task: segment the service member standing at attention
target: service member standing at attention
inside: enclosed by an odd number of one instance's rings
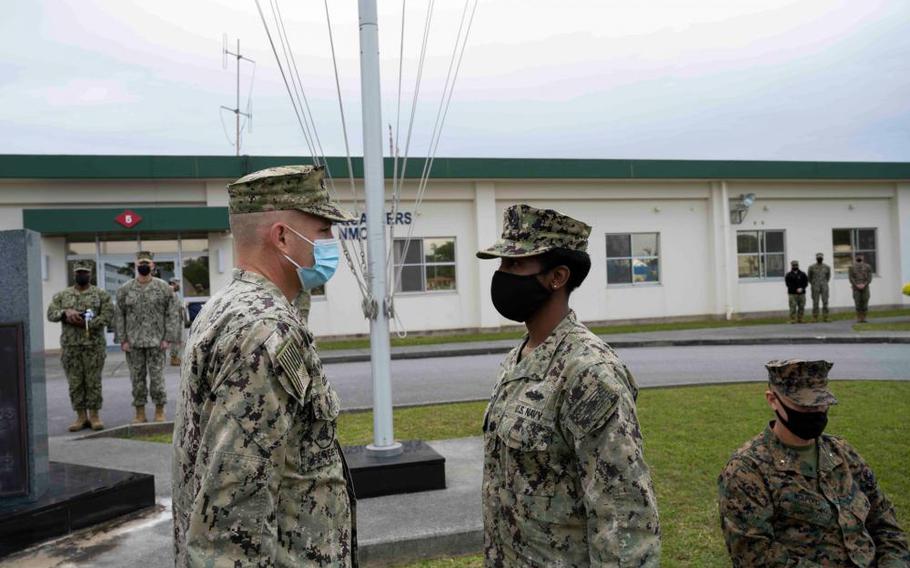
[[[808,272],[808,278],[811,288],[813,321],[817,323],[819,315],[819,303],[821,299],[823,319],[825,322],[829,322],[829,283],[831,276],[831,270],[829,266],[823,262],[824,254],[820,252],[816,254],[816,263],[810,266]]]
[[[867,315],[870,298],[870,291],[869,287],[873,278],[873,272],[872,268],[869,264],[864,262],[864,258],[862,254],[856,254],[855,261],[848,270],[848,276],[852,289],[856,313],[858,322],[865,322]]]
[[[103,402],[101,378],[106,357],[105,327],[112,323],[113,307],[110,295],[104,290],[91,285],[92,263],[84,261],[75,261],[74,274],[75,285],[56,294],[48,307],[47,317],[50,322],[62,322],[61,345],[62,349],[61,362],[68,381],[71,404],[76,413],[76,419],[68,428],[71,433],[87,427],[97,430],[105,428],[99,414]]]
[[[492,300],[498,312],[508,319],[525,323],[528,333],[523,342],[506,356],[484,418],[485,455],[482,499],[483,503],[485,565],[491,567],[568,567],[613,566],[658,567],[660,554],[660,535],[657,506],[649,469],[643,457],[642,439],[636,413],[637,386],[629,371],[611,348],[579,322],[569,306],[569,294],[583,282],[591,266],[587,248],[590,226],[555,211],[519,204],[505,210],[502,240],[476,255],[482,259],[501,258],[501,264],[492,281]]]
[[[800,270],[798,261],[794,260],[791,263],[791,270],[785,277],[785,282],[788,292],[788,297],[790,321],[791,324],[804,322],[805,296],[806,288],[808,284],[808,278],[806,274]]]
[[[137,276],[124,284],[117,290],[115,338],[125,353],[132,384],[133,405],[135,409],[134,424],[147,422],[145,407],[150,393],[156,407],[154,421],[160,422],[165,420],[165,407],[167,396],[163,373],[166,353],[170,343],[180,340],[180,323],[177,299],[170,286],[162,280],[153,276],[154,264],[152,254],[141,250],[137,255]]]
[[[906,539],[896,520],[894,508],[880,488],[872,470],[844,439],[823,433],[827,420],[828,407],[838,401],[829,389],[827,376],[832,364],[826,361],[789,360],[768,362],[769,387],[764,396],[776,415],[764,431],[735,452],[719,477],[719,505],[722,529],[734,567],[855,567],[908,568],[910,560]]]
[[[332,233],[332,223],[353,220],[353,216],[331,201],[323,183],[324,169],[310,166],[283,166],[255,172],[228,186],[230,218],[237,263],[232,282],[207,302],[194,323],[185,349],[174,435],[173,495],[176,566],[220,566],[343,567],[356,565],[356,531],[354,494],[336,433],[339,399],[325,376],[313,339],[291,302],[301,291],[322,285],[335,273],[340,248]]]

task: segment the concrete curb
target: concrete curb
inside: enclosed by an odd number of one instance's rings
[[[651,339],[610,341],[609,336],[603,337],[611,346],[618,349],[658,347],[703,346],[791,345],[828,344],[910,344],[910,336],[864,336],[799,336],[724,338],[682,339]],[[505,346],[497,344],[470,345],[455,347],[448,346],[435,350],[404,350],[392,352],[391,359],[398,360],[472,356],[508,353],[517,343]],[[331,350],[320,352],[320,358],[323,364],[366,362],[370,360],[370,353],[355,353],[333,354]]]
[[[482,528],[459,531],[444,532],[385,542],[368,542],[358,543],[358,556],[361,566],[385,566],[416,562],[420,560],[477,553],[481,552],[483,547],[483,532]]]

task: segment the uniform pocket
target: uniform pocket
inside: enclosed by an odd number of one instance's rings
[[[270,534],[266,529],[266,519],[271,508],[269,484],[271,476],[270,462],[266,459],[229,452],[218,452],[212,455],[212,463],[207,467],[208,473],[203,478],[195,499],[187,537],[189,542],[207,543],[205,548],[239,560],[242,564],[257,563],[262,554],[264,534]]]
[[[558,485],[566,474],[565,462],[553,450],[554,430],[552,425],[535,422],[512,414],[507,414],[497,426],[496,436],[504,446],[503,466],[512,491],[517,495],[549,497],[554,494]]]
[[[520,452],[543,452],[547,450],[553,437],[554,432],[552,427],[512,414],[506,414],[498,426],[497,434],[506,446]]]

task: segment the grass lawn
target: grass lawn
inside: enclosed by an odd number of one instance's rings
[[[701,568],[729,566],[717,516],[716,499],[716,477],[733,451],[762,430],[771,416],[763,397],[765,383],[642,389],[638,401],[638,411],[645,442],[645,456],[651,467],[658,497],[663,534],[662,567],[697,566]],[[874,381],[834,381],[831,386],[842,402],[831,410],[828,432],[843,436],[851,442],[874,469],[885,491],[896,506],[899,521],[906,527],[910,524],[910,455],[907,441],[910,437],[910,382]],[[400,439],[421,438],[427,440],[480,435],[480,424],[485,403],[458,403],[395,410],[395,432]],[[368,412],[344,413],[339,419],[339,435],[344,446],[371,442],[372,413]],[[477,555],[411,563],[407,568],[474,568],[482,565]],[[170,443],[170,434],[147,439]]]
[[[706,320],[641,324],[627,324],[592,327],[592,331],[600,335],[668,331],[783,324],[790,320],[786,317],[776,317],[774,318],[753,318],[734,320]],[[517,339],[523,337],[524,331],[506,332],[463,333],[446,335],[413,336],[402,339],[394,337],[391,341],[392,346],[409,346]],[[356,339],[319,342],[319,350],[356,349],[364,349],[369,347],[369,339]],[[895,309],[870,312],[870,318],[910,316],[910,309]],[[855,318],[855,313],[845,313],[831,314],[832,321],[849,320]],[[879,330],[888,330],[888,328],[879,328]]]
[[[875,331],[910,331],[910,321],[899,321],[897,322],[875,322],[859,323],[854,325],[853,329],[860,332]]]

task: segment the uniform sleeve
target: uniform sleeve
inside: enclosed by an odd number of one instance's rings
[[[825,281],[829,283],[831,276],[831,269],[825,265],[823,273],[824,271]]]
[[[59,293],[54,295],[48,307],[46,316],[47,316],[48,321],[55,322],[59,322],[63,319],[64,311],[65,311],[62,307],[62,294]]]
[[[278,378],[282,370],[276,367],[272,357],[284,342],[271,321],[258,323],[231,343],[209,396],[213,403],[206,431],[218,433],[204,443],[206,455],[196,456],[194,473],[199,478],[199,489],[191,503],[186,535],[187,564],[191,566],[254,565],[271,556],[276,545],[278,496],[281,484],[281,469],[285,459],[288,431],[292,422],[294,406]]]
[[[799,277],[800,279],[800,288],[804,289],[807,287],[808,283],[808,277],[805,273],[801,273]]]
[[[720,520],[723,534],[734,568],[748,568],[759,566],[770,568],[779,568],[801,566],[813,566],[797,559],[791,560],[785,548],[776,542],[772,523],[773,511],[773,503],[761,474],[743,460],[734,457],[727,465],[718,479]]]
[[[898,523],[893,505],[887,498],[881,489],[872,470],[858,453],[851,447],[845,444],[852,474],[854,478],[870,503],[870,510],[865,523],[866,528],[872,537],[875,544],[877,566],[881,568],[893,568],[910,566],[910,553],[905,535]]]
[[[124,287],[120,287],[116,293],[116,304],[114,307],[114,317],[113,322],[114,326],[114,342],[120,344],[125,343],[128,339],[126,333],[126,308]]]
[[[562,423],[572,437],[587,518],[587,533],[591,566],[627,566],[658,567],[660,558],[660,533],[656,501],[648,467],[643,458],[641,437],[632,394],[616,375],[627,371],[623,368],[608,364],[598,364],[582,371],[573,380],[562,408]]]
[[[856,272],[853,266],[850,266],[848,270],[848,279],[852,287],[856,287],[858,281]]]
[[[99,313],[89,323],[90,328],[93,329],[101,328],[112,325],[113,320],[114,310],[110,295],[105,290],[99,290],[100,304]]]
[[[308,319],[311,308],[311,293],[307,290],[301,290],[300,292],[293,302],[298,311],[302,321],[306,324],[308,324]]]

